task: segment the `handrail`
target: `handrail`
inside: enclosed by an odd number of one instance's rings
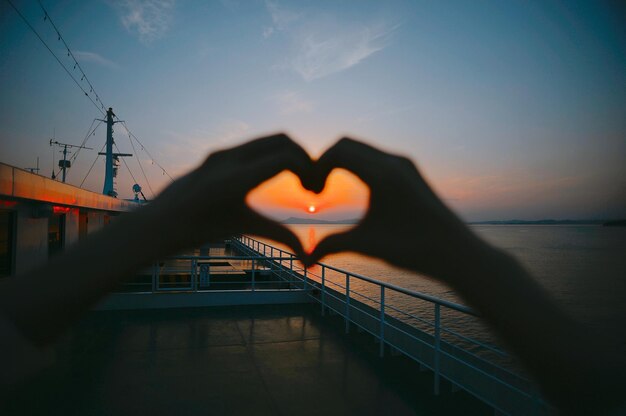
[[[470,307],[442,299],[420,292],[398,286],[366,276],[355,273],[330,265],[319,262],[315,264],[343,274],[348,274],[352,277],[377,285],[414,297],[455,310],[478,317],[480,317],[479,313]],[[279,253],[285,253],[296,258],[294,254],[276,247],[273,248],[279,251]],[[253,241],[257,242],[266,246],[271,247],[270,245],[258,240],[245,236]],[[267,256],[269,260],[274,258]]]
[[[440,365],[441,357],[450,357],[494,380],[512,391],[516,391],[531,401],[534,412],[546,405],[536,392],[527,378],[489,359],[477,355],[469,349],[443,339],[442,332],[506,358],[511,358],[505,351],[444,327],[442,322],[441,307],[475,317],[480,317],[479,313],[470,307],[355,273],[320,262],[316,263],[321,269],[321,276],[306,268],[295,267],[292,260],[299,260],[294,254],[248,236],[241,235],[233,238],[242,253],[257,253],[266,260],[271,260],[279,269],[269,268],[279,276],[280,270],[290,273],[301,280],[301,289],[314,288],[322,293],[308,293],[321,304],[323,316],[325,308],[333,310],[344,317],[346,334],[349,332],[349,322],[374,335],[380,342],[380,356],[383,357],[386,344],[412,357],[434,371],[434,392],[438,394],[442,369]],[[387,304],[385,300],[385,290],[389,290],[431,303],[434,307],[434,320],[430,322]],[[430,366],[387,338],[386,328],[403,333],[410,338],[423,343],[433,349],[433,361]],[[385,308],[416,319],[431,326],[432,341],[427,342],[406,331],[411,327],[425,334],[429,333],[386,313]],[[352,278],[380,287],[380,301],[351,289]],[[507,413],[490,395],[485,396],[464,381],[455,378],[452,382],[480,398],[495,408]],[[356,320],[352,316],[355,311],[377,321],[376,327]],[[455,350],[446,351],[443,347],[456,349],[461,353],[473,358],[468,361],[450,354]],[[355,294],[369,301],[374,305],[357,301]],[[325,302],[325,297],[341,302],[341,307],[336,303]],[[329,270],[340,274],[336,278],[327,276]],[[371,306],[379,317],[366,310]],[[403,324],[409,325],[404,329]],[[335,290],[328,286],[333,285]]]
[[[266,291],[280,292],[297,291],[320,303],[322,316],[328,311],[334,311],[344,318],[346,334],[354,325],[372,334],[379,342],[379,355],[383,358],[387,346],[405,354],[434,372],[433,387],[435,394],[439,393],[441,379],[445,378],[497,409],[507,414],[522,394],[526,405],[530,402],[535,410],[545,405],[529,380],[507,367],[509,355],[497,348],[457,332],[459,321],[448,315],[442,320],[442,307],[462,313],[463,317],[480,315],[470,307],[355,273],[323,263],[315,263],[321,268],[318,274],[300,264],[295,254],[247,236],[238,236],[231,239],[231,245],[237,255],[178,255],[168,257],[152,264],[151,290],[131,293],[217,292]],[[397,293],[427,302],[425,306],[434,308],[434,319],[414,315],[413,306],[403,311],[404,306],[391,304],[400,298],[393,297]],[[462,364],[461,370],[467,371],[481,383],[489,377],[489,390],[477,390],[475,381],[450,372],[448,357]],[[511,402],[503,402],[494,395],[503,387],[519,396]],[[232,268],[220,268],[219,260],[242,261],[238,264],[228,262]],[[127,282],[133,288],[150,285],[144,279],[141,283]],[[368,290],[370,284],[380,290],[380,298]],[[243,285],[242,289],[231,289],[233,285]],[[494,354],[504,355],[494,361]],[[448,318],[452,318],[452,327],[445,328],[450,324]],[[424,305],[415,303],[421,311]],[[424,347],[429,348],[428,353],[423,352]],[[421,324],[416,326],[415,318]],[[485,351],[489,357],[482,356]],[[368,283],[361,286],[359,282]]]

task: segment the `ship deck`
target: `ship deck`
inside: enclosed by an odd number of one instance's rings
[[[35,379],[5,392],[2,414],[88,414],[92,415],[161,414],[265,415],[404,414],[456,414],[473,415],[492,414],[493,410],[463,391],[453,391],[446,385],[439,396],[432,395],[432,375],[421,371],[418,364],[402,355],[378,358],[378,347],[370,336],[360,333],[343,334],[343,319],[321,318],[318,309],[310,304],[290,305],[236,306],[199,308],[92,312],[70,330],[55,347],[57,354],[56,363],[45,370]]]

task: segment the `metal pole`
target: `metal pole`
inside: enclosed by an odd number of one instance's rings
[[[303,290],[307,291],[307,281],[308,269],[306,268],[304,269],[303,284]]]
[[[197,259],[193,258],[191,264],[191,270],[192,284],[192,288],[193,292],[198,290],[197,273]]]
[[[435,329],[434,362],[434,394],[439,396],[440,384],[440,305],[435,303],[434,315],[435,313]]]
[[[322,265],[321,280],[321,313],[323,317],[325,314],[325,266]]]
[[[384,349],[385,343],[384,338],[385,316],[385,287],[381,285],[380,290],[380,330],[379,339],[380,343],[379,350],[379,354],[381,358],[384,357]]]
[[[66,181],[66,171],[67,149],[67,145],[64,146],[63,154],[63,158],[62,177],[62,182],[65,183]]]
[[[114,114],[111,107],[106,111],[107,135],[106,139],[105,168],[105,178],[103,190],[103,195],[114,196],[113,175],[113,125],[114,123],[113,118]]]
[[[158,271],[158,263],[156,262],[153,263],[152,282],[152,291],[153,293],[156,292],[157,287]]]
[[[256,260],[254,259],[252,259],[252,292],[256,291],[255,290],[255,277],[256,271],[255,273]]]
[[[349,293],[350,291],[350,277],[348,273],[346,273],[346,293],[345,320],[345,330],[346,334],[349,333],[349,319],[350,297]]]

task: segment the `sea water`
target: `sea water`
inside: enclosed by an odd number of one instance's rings
[[[543,286],[553,297],[556,303],[578,320],[626,347],[626,256],[626,227],[605,227],[598,225],[476,225],[471,227],[472,231],[494,246],[502,249],[517,258],[539,284]],[[322,262],[348,271],[455,302],[464,303],[463,299],[449,286],[434,279],[391,266],[383,261],[352,252],[343,252],[327,256]],[[407,317],[404,313],[431,321],[434,313],[432,304],[403,295],[388,292],[385,297],[392,313],[397,308],[395,315],[420,326],[419,319]],[[484,342],[497,343],[496,339],[480,321],[457,313],[442,312],[443,325]],[[324,236],[349,229],[347,225],[304,225],[288,225],[307,247],[315,246]],[[351,290],[355,291],[354,298],[374,305],[379,298],[380,288],[374,285],[351,278]],[[329,286],[341,291],[345,284],[345,275],[327,271]],[[312,275],[321,274],[318,266],[311,269]],[[387,243],[392,246],[396,243],[391,239]],[[468,280],[473,277],[468,273]]]

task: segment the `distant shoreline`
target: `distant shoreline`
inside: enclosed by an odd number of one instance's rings
[[[514,219],[510,220],[473,221],[466,223],[469,225],[591,225],[614,226],[626,226],[626,220],[556,220],[552,219],[534,220],[521,220]],[[360,220],[356,219],[330,220],[292,217],[279,222],[285,224],[309,224],[316,225],[333,224],[337,225],[344,224],[349,225],[358,224]]]

